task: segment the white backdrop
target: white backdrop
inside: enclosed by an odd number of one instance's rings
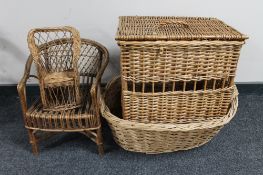
[[[171,0],[77,0],[0,0],[1,3],[0,8],[0,84],[16,84],[21,77],[28,54],[27,41],[26,42],[27,33],[31,28],[49,26],[54,26],[71,25],[79,29],[82,37],[95,40],[103,44],[109,49],[110,55],[110,63],[107,70],[104,75],[104,81],[117,74],[119,70],[119,50],[114,39],[117,27],[118,20],[118,16],[129,15],[177,16],[196,16],[217,17],[250,37],[242,49],[238,69],[236,82],[263,82],[263,20],[262,0]]]

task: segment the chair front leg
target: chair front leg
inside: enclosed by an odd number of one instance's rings
[[[34,155],[38,155],[39,154],[38,141],[35,135],[34,130],[30,129],[28,129],[29,140],[32,147],[32,151]]]
[[[96,144],[97,144],[99,155],[102,156],[104,155],[104,153],[103,140],[101,127],[100,126],[97,130]]]
[[[98,151],[100,156],[104,155],[103,141],[101,125],[100,114],[99,109],[100,105],[99,104],[98,95],[100,95],[100,87],[97,82],[92,86],[91,90],[92,104],[93,105],[92,108],[94,115],[96,116],[97,124],[99,127],[96,131],[96,143],[98,147]]]

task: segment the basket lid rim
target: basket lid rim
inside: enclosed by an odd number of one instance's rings
[[[210,17],[186,17],[164,16],[119,16],[119,23],[115,39],[118,41],[145,41],[168,40],[225,40],[240,40],[242,41],[249,38],[247,36],[241,33],[232,27],[226,24],[222,21],[216,18]]]

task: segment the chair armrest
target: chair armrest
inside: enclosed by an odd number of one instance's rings
[[[100,106],[101,86],[101,78],[104,72],[104,71],[108,64],[109,60],[109,55],[108,51],[105,47],[101,46],[102,51],[103,53],[102,58],[102,62],[94,83],[92,85],[90,91],[92,102],[92,108],[96,111],[94,111],[97,116],[99,116]]]
[[[22,111],[24,119],[25,119],[25,117],[27,110],[27,105],[26,90],[26,86],[27,80],[31,77],[37,78],[38,77],[34,75],[30,75],[31,66],[33,61],[33,59],[31,55],[30,55],[27,60],[25,67],[24,73],[22,78],[19,82],[17,86],[18,96],[19,94],[21,106],[22,107]]]
[[[92,104],[91,102],[92,107],[91,105],[92,108],[90,109],[95,110],[91,112],[94,112],[98,117],[99,115],[99,109],[100,105],[99,103],[100,101],[98,100],[101,94],[100,85],[101,84],[95,83],[94,84],[93,83],[90,91]]]

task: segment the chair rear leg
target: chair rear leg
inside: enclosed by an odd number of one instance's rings
[[[32,146],[32,151],[34,155],[38,155],[39,154],[38,143],[37,144],[37,139],[34,133],[34,130],[30,129],[28,129],[29,139],[30,142]]]
[[[101,128],[100,128],[98,129],[97,130],[97,134],[96,143],[98,147],[98,151],[100,156],[103,156],[104,154],[103,140]]]

